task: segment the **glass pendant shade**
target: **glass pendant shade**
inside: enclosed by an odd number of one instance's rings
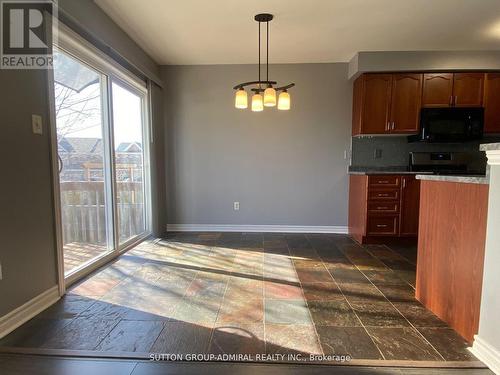
[[[239,109],[246,109],[248,106],[248,98],[246,90],[240,89],[236,91],[235,98],[235,107]]]
[[[255,112],[258,112],[263,111],[264,107],[263,102],[263,98],[261,94],[259,93],[257,93],[252,96],[251,110]]]
[[[269,87],[265,89],[264,94],[264,106],[268,107],[272,107],[276,106],[276,91],[274,88],[270,87]]]
[[[278,110],[289,110],[290,108],[290,96],[288,92],[286,91],[284,91],[280,93],[278,99]]]

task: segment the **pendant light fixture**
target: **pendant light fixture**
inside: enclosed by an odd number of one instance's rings
[[[248,96],[245,87],[250,86],[250,91],[254,92],[251,98],[251,110],[255,112],[260,112],[264,110],[264,107],[274,107],[277,105],[278,110],[290,110],[290,95],[287,90],[296,85],[293,83],[280,87],[276,87],[278,82],[269,80],[269,23],[273,18],[272,14],[262,13],[264,14],[257,14],[254,18],[258,23],[258,36],[259,40],[258,44],[259,48],[258,57],[258,80],[241,83],[232,88],[236,90],[235,97],[235,107],[239,109],[244,109],[248,107]],[[266,80],[261,79],[261,23],[266,23]]]

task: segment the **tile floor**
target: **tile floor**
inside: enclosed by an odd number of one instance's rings
[[[163,239],[143,243],[71,288],[63,299],[0,341],[0,346],[32,348],[86,350],[102,352],[248,354],[299,354],[306,358],[311,354],[346,355],[362,360],[438,361],[446,365],[446,361],[477,361],[466,348],[467,344],[451,329],[414,299],[415,271],[414,258],[408,255],[416,248],[392,248],[382,245],[360,246],[346,236],[322,234],[317,235],[252,233],[174,233]]]

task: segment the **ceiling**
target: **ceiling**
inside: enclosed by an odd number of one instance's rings
[[[257,24],[253,19],[254,14],[268,12],[276,15],[271,24],[270,63],[324,62],[348,62],[357,51],[448,50],[500,50],[500,0],[255,0],[251,1],[223,0],[94,0],[97,4],[141,46],[159,64],[230,64],[255,63],[257,56]]]

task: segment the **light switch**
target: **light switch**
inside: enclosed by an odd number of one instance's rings
[[[33,134],[43,135],[43,132],[42,117],[39,115],[34,115],[33,113],[32,118],[32,128]]]

